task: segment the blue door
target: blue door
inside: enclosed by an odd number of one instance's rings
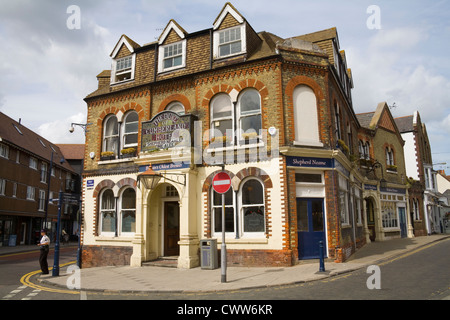
[[[398,208],[400,223],[401,237],[403,238],[407,237],[407,224],[406,219],[405,208],[404,207],[400,207]]]
[[[324,211],[323,209],[324,203],[323,199],[309,199],[297,198],[297,221],[298,243],[299,259],[314,259],[319,258],[319,242],[324,241],[324,255],[327,256],[325,248]]]

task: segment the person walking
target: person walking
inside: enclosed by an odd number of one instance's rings
[[[47,258],[49,250],[50,240],[47,234],[46,230],[41,230],[41,235],[42,237],[38,246],[40,246],[40,254],[39,261],[42,273],[43,274],[49,274]]]

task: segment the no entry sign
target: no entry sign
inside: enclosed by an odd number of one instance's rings
[[[231,186],[231,179],[229,175],[225,172],[224,173],[223,171],[218,173],[214,176],[212,184],[213,186],[214,191],[215,191],[220,194],[223,194],[227,192]]]

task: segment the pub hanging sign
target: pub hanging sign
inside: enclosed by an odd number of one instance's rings
[[[174,147],[181,143],[183,138],[188,135],[183,134],[183,130],[186,130],[190,133],[193,126],[194,116],[190,115],[183,115],[181,116],[176,113],[169,111],[163,111],[155,116],[154,118],[147,122],[142,122],[142,143],[141,150],[144,152],[151,152],[161,150],[169,149]],[[188,142],[192,145],[192,141]]]

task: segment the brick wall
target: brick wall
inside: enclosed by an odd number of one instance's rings
[[[132,247],[125,247],[103,246],[88,246],[84,245],[82,248],[82,267],[85,268],[97,267],[108,266],[125,266],[130,264],[130,259],[133,252]]]

